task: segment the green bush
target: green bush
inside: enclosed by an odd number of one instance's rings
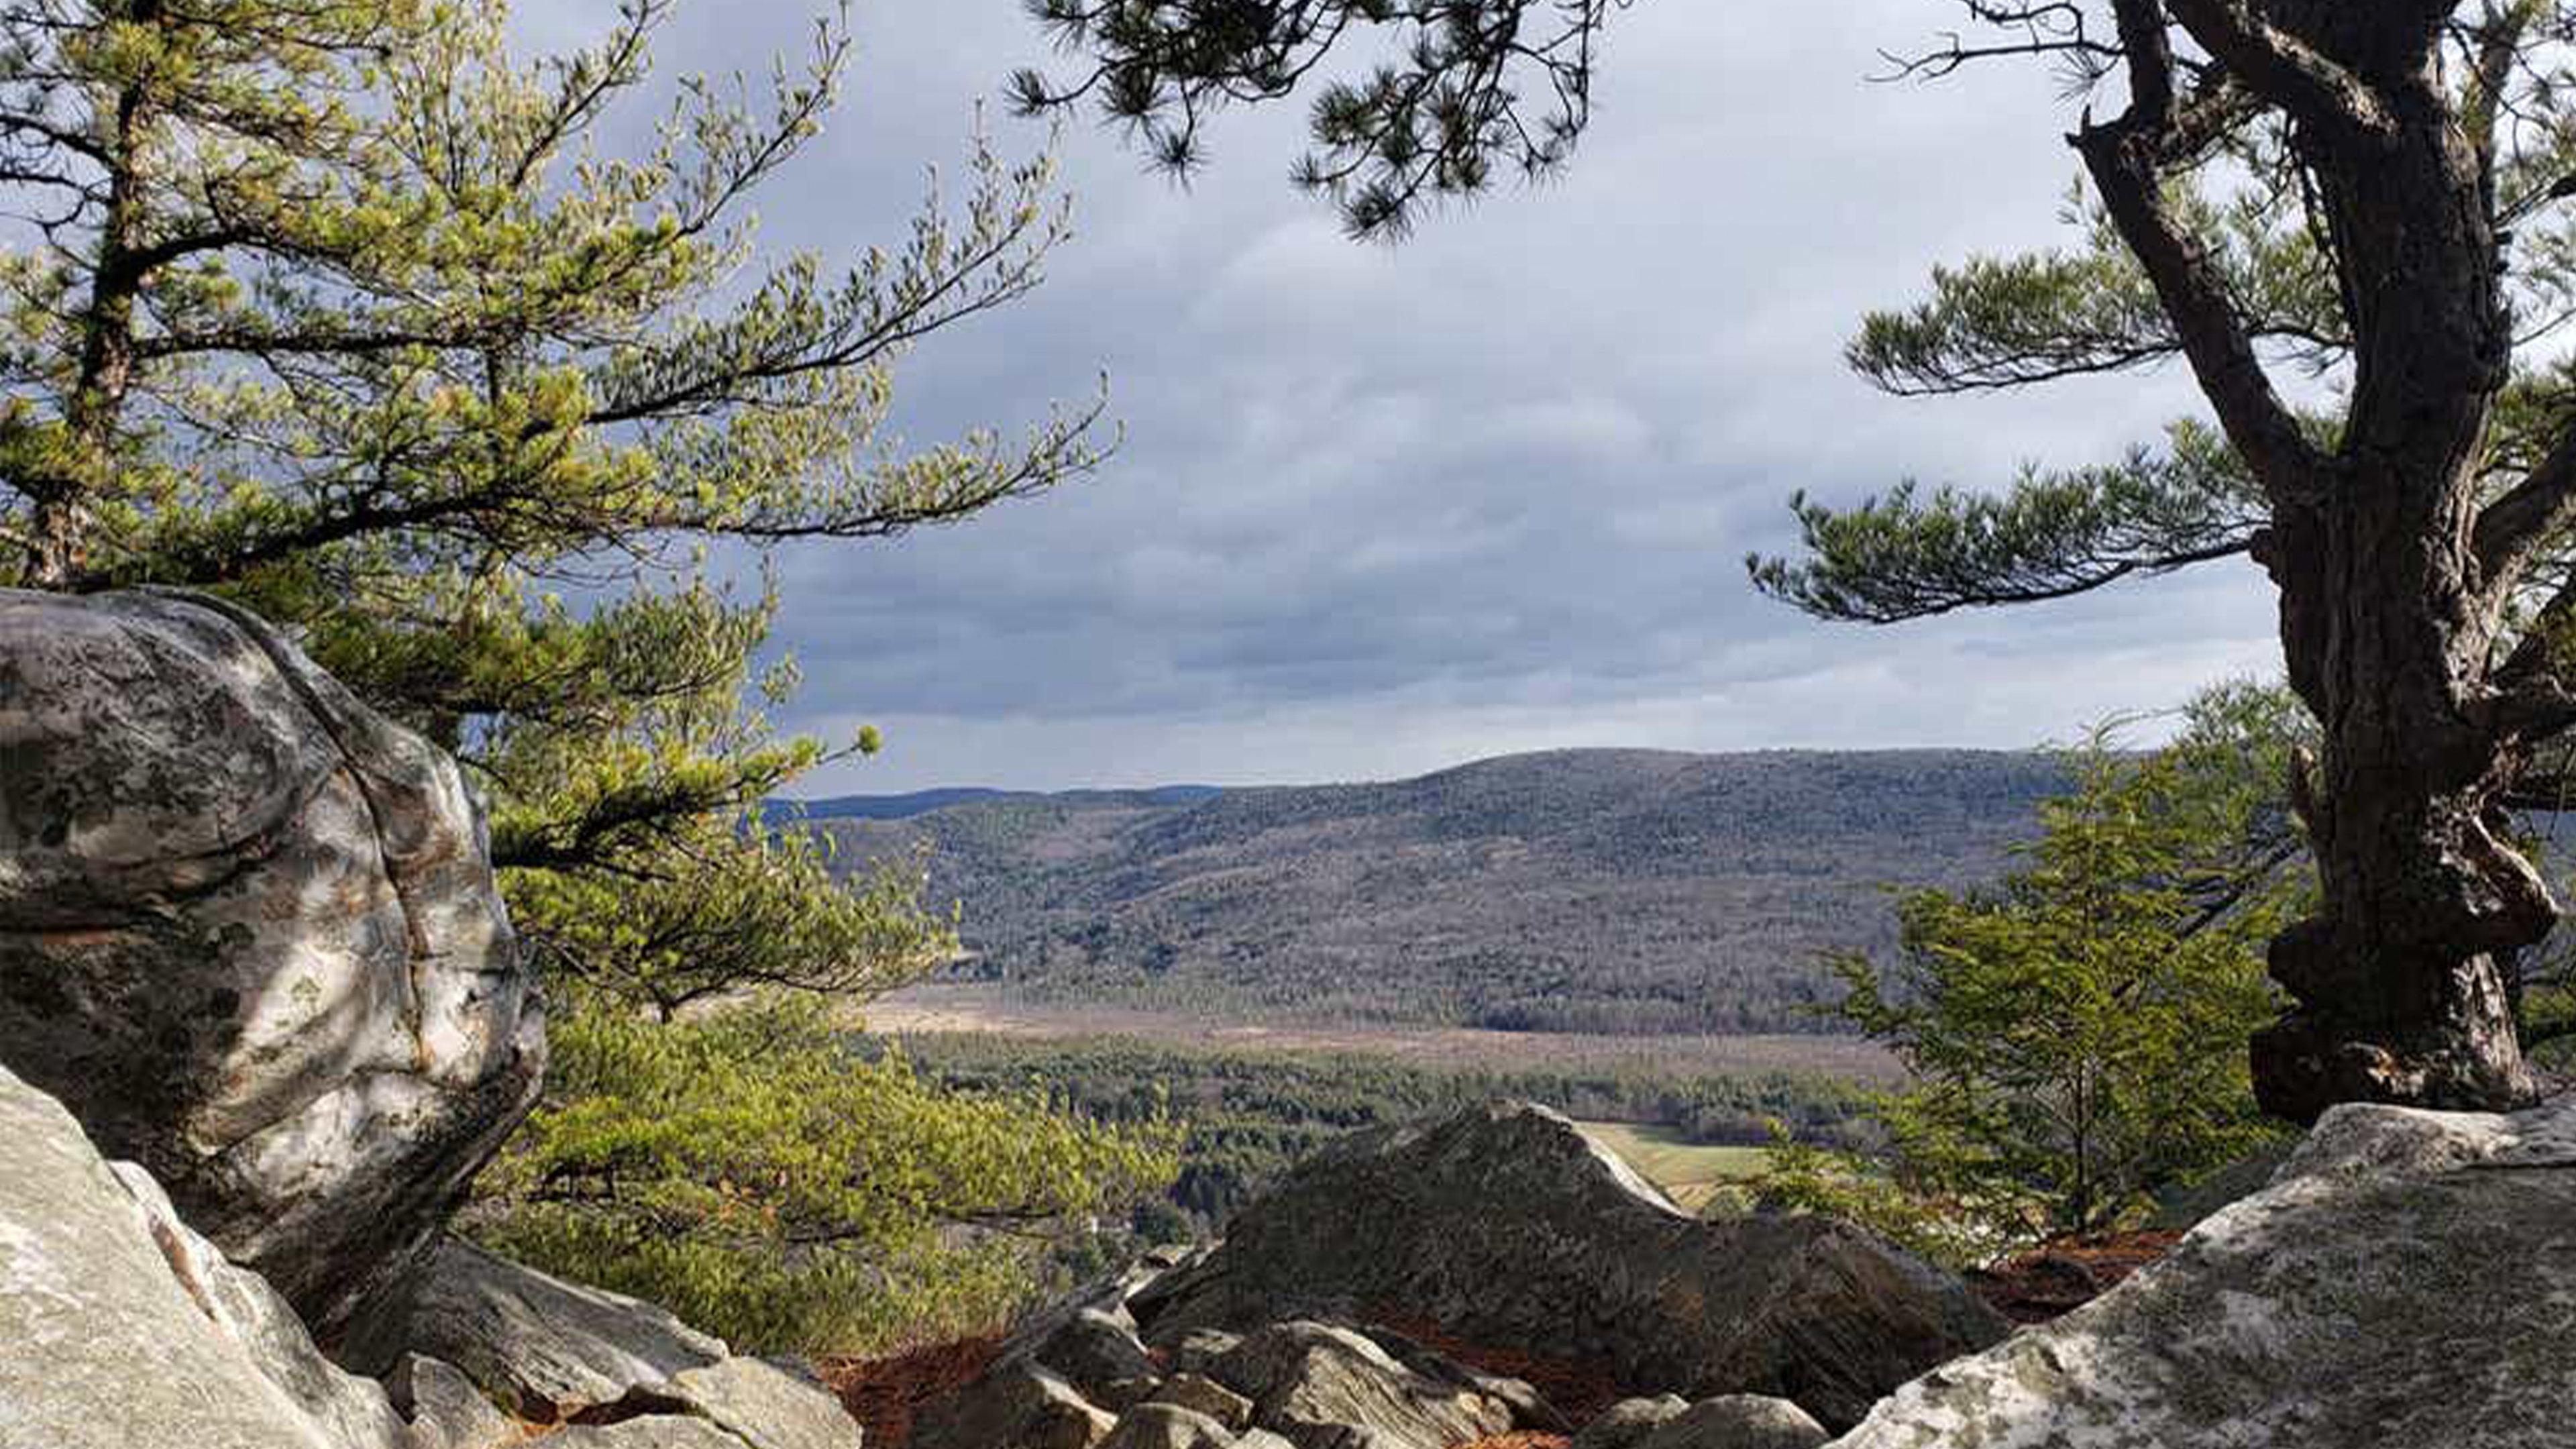
[[[2118,750],[2106,731],[2070,756],[2075,792],[2043,807],[2043,832],[1999,887],[1973,892],[1911,891],[1900,900],[1903,950],[1892,966],[1851,954],[1832,962],[1848,989],[1841,1013],[1908,1063],[1912,1081],[1877,1104],[1890,1149],[1878,1163],[1792,1155],[1767,1189],[1773,1201],[1853,1215],[1899,1238],[1931,1242],[1938,1257],[2121,1228],[2142,1219],[2159,1190],[2190,1183],[2259,1147],[2277,1133],[2252,1098],[2246,1039],[2277,1016],[2278,1000],[2265,972],[2264,947],[2311,891],[2300,840],[2277,801],[2299,716],[2279,692],[2238,687],[2213,692],[2195,703],[2180,739],[2146,756]]]
[[[805,996],[756,997],[666,1024],[613,997],[577,992],[556,1022],[547,1100],[483,1179],[470,1230],[494,1249],[553,1273],[653,1300],[747,1350],[823,1355],[868,1352],[990,1328],[1047,1286],[1050,1259],[1090,1234],[1095,1215],[1118,1215],[1161,1189],[1175,1171],[1172,1131],[1158,1120],[1099,1125],[1024,1095],[945,1091],[924,1082],[901,1055],[857,1056],[824,1002]]]

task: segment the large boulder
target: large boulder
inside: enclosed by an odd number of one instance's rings
[[[1880,1397],[1927,1368],[2000,1339],[2008,1325],[1954,1278],[1860,1231],[1813,1217],[1760,1215],[1705,1222],[1684,1213],[1553,1111],[1503,1102],[1429,1125],[1358,1133],[1327,1148],[1236,1219],[1219,1251],[1150,1285],[1128,1301],[1149,1342],[1167,1346],[1202,1328],[1244,1332],[1300,1315],[1365,1323],[1399,1315],[1483,1348],[1600,1366],[1633,1393],[1760,1393],[1793,1400],[1830,1427],[1849,1427]]]
[[[2346,1105],[2329,1112],[2263,1191],[2215,1213],[2168,1256],[2082,1308],[1904,1386],[1835,1449],[1985,1449],[2070,1443],[2116,1449],[2467,1449],[2576,1447],[2576,1098],[2516,1115],[2453,1114]]]
[[[261,621],[212,599],[152,592],[68,597],[0,590],[0,1060],[72,1109],[107,1156],[137,1160],[162,1184],[191,1226],[281,1290],[328,1347],[407,1287],[461,1189],[533,1103],[543,1061],[543,1028],[488,865],[483,821],[451,758],[365,707]]]
[[[255,1275],[230,1264],[176,1218],[147,1175],[128,1165],[108,1165],[61,1106],[0,1068],[0,1445],[10,1449],[405,1449],[408,1430],[377,1383],[348,1375],[324,1360],[289,1308]]]

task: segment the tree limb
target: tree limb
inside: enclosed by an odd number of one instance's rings
[[[2167,9],[2198,44],[2231,73],[2322,137],[2346,145],[2375,145],[2394,136],[2396,124],[2378,94],[2358,75],[2273,25],[2245,0],[2165,0]]]
[[[2576,520],[2576,428],[2569,428],[2518,485],[2482,510],[2474,527],[2473,546],[2490,589],[2508,588],[2534,549]]]
[[[2201,242],[2178,223],[2162,190],[2162,160],[2177,140],[2170,118],[2134,109],[2117,122],[2087,127],[2073,138],[2114,224],[2144,268],[2171,317],[2182,348],[2231,441],[2264,487],[2276,497],[2312,488],[2328,461],[2311,443],[2265,372],[2252,339]]]

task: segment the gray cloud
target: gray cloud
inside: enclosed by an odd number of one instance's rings
[[[1081,230],[1031,301],[928,345],[903,374],[901,429],[916,440],[1029,420],[1107,371],[1129,443],[1100,477],[959,528],[881,544],[789,552],[782,633],[810,680],[786,724],[834,732],[878,722],[894,749],[814,783],[816,790],[1385,777],[1512,749],[1588,743],[1704,748],[2036,743],[2118,710],[2171,703],[2206,678],[2269,666],[2270,605],[2250,567],[2227,567],[2061,605],[1877,631],[1821,626],[1751,595],[1738,560],[1792,542],[1783,500],[1795,488],[1846,502],[1903,479],[1999,484],[2021,460],[2092,461],[2147,436],[2191,399],[2176,379],[2129,379],[2010,399],[1913,403],[1876,396],[1841,370],[1839,345],[1863,310],[1912,297],[1932,261],[2049,241],[2073,163],[2059,138],[2070,120],[2046,73],[2002,68],[1937,86],[1869,84],[1877,48],[1922,39],[1953,18],[1943,0],[1881,0],[1779,11],[1654,0],[1620,16],[1602,68],[1600,116],[1567,178],[1434,220],[1400,249],[1354,247],[1282,178],[1298,144],[1296,108],[1228,117],[1208,172],[1179,189],[1087,124],[1066,131],[1062,152]],[[956,156],[976,100],[1044,48],[1012,0],[877,5],[858,16],[862,52],[849,102],[816,152],[762,201],[767,243],[839,252],[896,234],[918,198],[924,164]],[[666,67],[759,74],[805,23],[794,0],[690,10],[663,47]],[[550,38],[604,5],[548,0],[523,23]],[[1043,145],[1046,129],[993,114],[1006,150]]]

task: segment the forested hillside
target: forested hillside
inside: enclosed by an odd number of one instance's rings
[[[963,903],[961,976],[998,982],[1019,999],[1067,998],[1251,1018],[1452,1023],[1511,1029],[1632,1033],[1826,1030],[1811,1008],[1833,991],[1813,958],[1823,948],[1893,945],[1888,884],[1966,884],[1995,875],[2008,845],[2033,833],[2035,803],[2063,788],[2061,765],[2041,754],[1946,751],[1708,755],[1639,751],[1569,751],[1498,758],[1399,783],[993,796],[911,813],[868,799],[824,803],[812,823],[841,844],[841,870],[894,852],[927,851],[934,900]]]

